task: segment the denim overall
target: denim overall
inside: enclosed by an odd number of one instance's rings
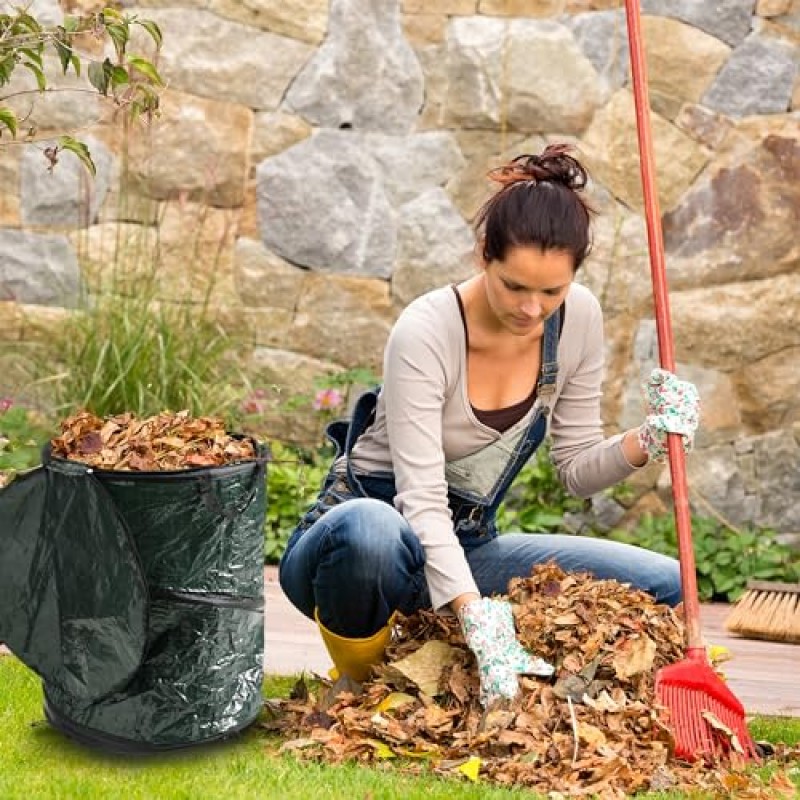
[[[537,385],[537,408],[507,463],[488,495],[483,496],[474,492],[451,487],[448,491],[448,502],[452,513],[454,530],[464,550],[479,546],[496,537],[495,515],[506,493],[521,469],[542,442],[547,432],[547,418],[550,412],[548,402],[555,390],[558,371],[557,354],[561,313],[561,308],[545,321],[542,349],[542,364]],[[393,473],[387,472],[356,474],[352,467],[350,456],[357,439],[373,423],[379,389],[373,389],[361,395],[349,422],[342,420],[330,424],[325,432],[336,448],[335,462],[343,452],[346,456],[346,469],[344,473],[330,469],[316,504],[304,515],[297,530],[305,530],[333,506],[353,497],[371,497],[392,504],[396,491]]]

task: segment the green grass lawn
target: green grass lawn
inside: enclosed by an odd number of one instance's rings
[[[14,657],[0,657],[0,799],[5,800],[38,800],[42,798],[101,800],[162,800],[235,800],[239,798],[312,798],[354,800],[402,800],[452,798],[499,800],[503,798],[534,800],[532,792],[495,789],[481,783],[407,776],[391,771],[355,766],[337,767],[304,762],[276,754],[279,742],[253,727],[238,738],[222,745],[199,747],[181,753],[154,757],[111,757],[72,744],[43,720],[40,680]],[[800,741],[800,719],[759,718],[750,726],[755,739],[795,744]],[[264,687],[266,696],[286,696],[294,679],[269,679]],[[647,797],[680,798],[686,795],[671,793]],[[800,785],[800,764],[794,781]]]

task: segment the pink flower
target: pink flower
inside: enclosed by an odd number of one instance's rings
[[[313,408],[318,411],[325,411],[335,409],[342,405],[344,397],[336,388],[326,388],[318,391],[312,403]]]
[[[264,412],[264,404],[251,397],[243,401],[241,405],[241,410],[247,414],[260,414]]]
[[[14,404],[13,399],[9,397],[0,398],[0,413],[3,413],[9,410]]]

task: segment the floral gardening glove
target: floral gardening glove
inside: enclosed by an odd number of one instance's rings
[[[511,605],[506,601],[487,598],[480,598],[464,604],[459,610],[458,614],[466,642],[476,657],[480,679],[480,702],[485,708],[499,698],[513,699],[519,691],[518,674],[528,674],[549,677],[555,668],[543,660],[532,656],[519,642],[516,635]]]
[[[650,461],[664,461],[667,455],[667,433],[681,434],[685,453],[693,448],[694,436],[699,420],[699,397],[695,386],[691,383],[680,380],[669,371],[656,367],[643,387],[647,403],[647,416],[645,422],[639,428],[638,439],[640,445],[648,454]]]

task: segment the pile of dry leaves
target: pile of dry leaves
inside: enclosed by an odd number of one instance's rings
[[[661,666],[683,659],[684,627],[675,610],[654,603],[649,595],[613,581],[598,581],[585,574],[566,574],[553,564],[536,568],[531,578],[514,580],[508,588],[521,641],[533,652],[557,666],[552,681],[522,678],[519,698],[484,712],[478,701],[479,685],[473,657],[466,647],[456,620],[424,611],[401,620],[385,665],[376,668],[373,678],[361,685],[342,679],[316,697],[302,680],[289,700],[270,701],[265,727],[287,738],[281,750],[334,763],[350,760],[373,763],[389,759],[404,771],[460,774],[502,785],[525,786],[554,798],[569,796],[627,797],[639,790],[702,790],[723,796],[760,797],[794,796],[794,787],[784,771],[777,771],[768,786],[759,786],[734,754],[717,763],[685,764],[672,759],[673,740],[654,702],[654,675]]]
[[[221,465],[255,459],[254,445],[250,439],[233,437],[225,432],[223,420],[212,417],[192,418],[187,410],[176,413],[166,412],[143,419],[127,413],[102,419],[84,410],[64,420],[61,425],[61,435],[51,440],[52,455],[87,464],[97,469],[121,471],[168,471]]]

